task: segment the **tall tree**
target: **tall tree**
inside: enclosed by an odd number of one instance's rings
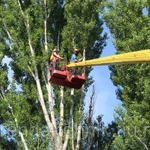
[[[9,1],[2,0],[0,8],[1,12],[0,18],[1,32],[0,38],[4,41],[3,46],[6,47],[5,55],[11,58],[10,66],[13,71],[13,82],[9,89],[4,90],[5,97],[2,97],[1,109],[3,118],[5,115],[5,124],[10,131],[12,131],[14,137],[18,143],[19,148],[28,150],[29,149],[44,149],[53,148],[58,150],[62,149],[67,150],[70,146],[74,149],[79,149],[80,138],[81,134],[81,126],[84,104],[83,100],[84,98],[84,92],[93,80],[89,79],[83,89],[70,94],[70,89],[65,88],[52,85],[48,82],[47,73],[49,55],[52,49],[56,46],[61,49],[61,53],[69,59],[71,55],[73,47],[77,47],[81,49],[81,52],[86,50],[86,54],[87,59],[99,57],[105,44],[106,35],[100,36],[103,30],[102,26],[103,22],[99,17],[99,2],[90,0],[86,1],[82,0],[65,1],[61,0],[56,1],[54,0],[25,0],[7,0]],[[87,71],[87,78],[88,80],[88,75],[91,69],[90,67]],[[77,22],[78,23],[73,26],[73,22]],[[77,133],[75,128],[77,124]],[[71,136],[75,138],[71,140]]]
[[[112,144],[114,140],[114,134],[118,134],[118,127],[117,123],[113,121],[109,124],[106,126],[102,120],[103,116],[104,115],[98,115],[96,119],[94,119],[94,115],[95,101],[95,90],[94,85],[92,91],[90,98],[89,110],[88,111],[83,122],[82,127],[82,141],[84,141],[85,142],[81,143],[80,149],[91,150],[111,150],[112,148]]]
[[[83,129],[82,133],[83,135],[82,139],[84,142],[81,148],[87,150],[111,150],[113,147],[115,136],[113,135],[118,135],[118,127],[117,123],[113,121],[106,126],[102,120],[103,115],[99,115],[95,120],[93,119],[92,118],[90,125],[89,123],[89,119],[91,119],[87,117],[83,125]]]
[[[119,136],[115,139],[118,140],[118,144],[123,143],[121,147],[115,148],[116,150],[121,148],[126,149],[148,149],[150,146],[149,140],[150,138],[150,129],[148,128],[150,124],[149,120],[150,114],[149,88],[149,83],[150,85],[149,78],[150,74],[149,73],[150,65],[145,63],[145,64],[126,65],[114,66],[110,66],[111,74],[111,78],[114,84],[118,88],[117,93],[118,98],[123,102],[123,105],[127,111],[124,116],[120,115],[120,119],[117,120],[124,133],[126,132],[124,126],[129,127],[127,128],[133,129],[131,133],[122,137],[123,136]],[[106,23],[109,28],[114,40],[114,44],[117,51],[117,53],[122,53],[150,48],[150,34],[149,25],[150,21],[149,16],[149,1],[142,1],[138,0],[134,1],[116,0],[112,2],[109,1],[105,4],[107,8],[105,10],[104,16]],[[138,133],[146,131],[146,137]],[[133,130],[137,130],[135,134],[133,134]],[[126,142],[121,142],[121,138]],[[120,111],[117,112],[120,114]]]

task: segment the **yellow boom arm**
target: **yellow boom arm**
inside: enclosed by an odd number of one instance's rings
[[[75,63],[71,63],[66,66],[69,68],[77,66],[91,66],[104,65],[121,64],[129,64],[142,63],[146,63],[150,62],[150,49],[146,49],[148,50],[143,50],[132,52],[122,54],[112,55],[114,56],[109,56],[101,58],[94,59],[81,62]]]

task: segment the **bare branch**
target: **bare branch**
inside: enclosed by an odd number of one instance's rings
[[[35,79],[35,75],[32,70],[30,66],[28,64],[28,68],[34,79]]]
[[[38,92],[39,96],[39,101],[41,105],[46,122],[49,129],[49,131],[54,139],[55,143],[55,147],[56,149],[60,149],[61,148],[60,137],[58,136],[56,122],[55,118],[54,113],[53,103],[51,93],[51,87],[50,83],[47,83],[46,85],[48,93],[48,100],[49,106],[51,117],[51,122],[49,116],[45,103],[43,94],[42,89],[40,82],[39,76],[37,68],[35,58],[34,60],[35,53],[31,43],[30,34],[30,29],[29,18],[27,14],[25,15],[21,7],[20,1],[18,0],[18,2],[23,18],[24,16],[24,21],[26,28],[28,36],[28,42],[30,49],[31,55],[33,59],[32,58],[32,62],[34,66],[35,79]],[[47,37],[47,17],[45,16],[44,25],[45,43],[45,49],[48,54]],[[46,12],[46,0],[44,0],[44,4],[45,10]],[[46,15],[48,14],[44,14]]]
[[[28,150],[27,144],[21,131],[19,131],[19,134],[21,138],[21,140],[23,143],[25,150]]]
[[[63,150],[66,150],[69,139],[70,132],[69,131],[70,128],[72,123],[74,122],[72,122],[73,116],[73,106],[74,108],[73,98],[72,98],[74,94],[74,89],[71,89],[71,103],[70,112],[70,116],[69,120],[68,127],[66,135],[65,141],[63,145]],[[72,144],[72,149],[74,149],[74,144],[73,142]],[[73,140],[72,138],[72,143],[73,141]]]
[[[9,103],[8,104],[8,108],[10,109],[12,116],[14,119],[17,129],[18,129],[19,125],[18,124],[17,118],[15,116],[13,112],[13,108],[11,107]],[[24,146],[25,150],[28,150],[28,148],[23,135],[21,131],[19,131],[19,134],[21,138],[21,140]],[[7,101],[7,99],[5,97],[3,89],[2,91],[4,100]]]
[[[79,150],[80,147],[78,146],[80,146],[81,134],[82,127],[81,122],[82,118],[79,122],[77,135],[77,139],[76,150]]]
[[[81,134],[82,126],[82,122],[83,116],[81,115],[79,119],[79,122],[77,134],[77,139],[76,150],[79,150],[80,146]],[[83,101],[84,93],[84,85],[83,85],[81,90],[81,94],[80,103],[81,105],[81,101]],[[80,106],[79,111],[80,113],[81,111],[82,107],[81,109],[82,106]],[[85,69],[83,73],[82,75],[85,75]],[[84,52],[85,54],[85,49]]]
[[[60,138],[57,133],[56,119],[55,118],[53,105],[53,101],[51,91],[51,87],[50,83],[48,83],[46,84],[48,95],[48,100],[49,108],[51,116],[51,120],[53,127],[53,128],[52,132],[56,133],[54,135],[55,145],[56,149],[58,146],[58,149],[61,148]],[[48,55],[48,50],[47,35],[47,16],[48,18],[47,13],[46,4],[47,6],[46,1],[47,0],[44,0],[45,17],[44,22],[44,40],[45,50]],[[47,76],[49,76],[49,72],[48,71]]]
[[[53,103],[52,99],[52,95],[51,92],[52,94],[51,90],[51,86],[49,82],[47,85],[48,98],[48,102],[51,116],[51,120],[54,128],[53,127],[53,131],[57,132],[56,119],[55,121],[54,112]]]
[[[47,17],[48,19],[47,13],[46,4],[46,0],[44,0],[44,5],[45,13],[44,26],[44,40],[45,50],[47,53],[48,55],[48,49],[47,36]]]
[[[82,124],[82,120],[83,116],[82,115],[77,119],[79,119],[79,123],[77,133],[77,139],[76,150],[79,150],[80,146],[81,136]],[[79,108],[79,112],[81,113],[81,108]]]
[[[13,42],[13,38],[12,38],[7,26],[3,20],[4,30],[5,30],[7,34],[9,39],[10,39],[10,42],[12,40]]]
[[[65,87],[61,86],[61,90],[60,99],[60,119],[59,130],[59,134],[60,138],[62,138],[63,132],[62,128],[64,124],[64,106],[63,101],[64,95],[63,96],[64,92],[64,90],[63,92],[64,88]]]
[[[34,66],[34,72],[35,72],[34,76],[36,83],[37,88],[39,96],[39,100],[43,111],[44,116],[48,126],[49,130],[49,132],[53,135],[51,136],[56,137],[55,134],[54,129],[54,127],[56,131],[56,123],[54,120],[52,125],[52,123],[51,123],[48,112],[46,108],[45,102],[44,99],[42,90],[39,77],[37,68],[36,63],[36,61],[34,59],[35,53],[31,43],[30,34],[30,28],[29,19],[28,15],[25,15],[21,7],[20,1],[18,0],[18,4],[20,8],[22,15],[24,19],[24,21],[26,28],[28,36],[28,43],[30,48],[31,56],[33,57],[32,61]],[[51,112],[52,118],[53,121],[54,116],[53,112]],[[51,107],[52,105],[52,100],[51,102]]]
[[[69,139],[69,137],[70,133],[69,128],[66,133],[66,136],[65,141],[63,145],[63,149],[61,150],[66,150],[67,148],[68,143]]]
[[[136,135],[136,137],[143,145],[146,149],[146,150],[150,150],[149,149],[145,143]]]
[[[87,136],[88,140],[87,143],[87,149],[90,149],[92,142],[91,136],[93,131],[92,132],[91,128],[93,125],[93,114],[94,110],[95,98],[95,88],[93,84],[92,93],[90,97],[89,111],[87,117],[87,128],[88,126],[87,131],[88,131]]]
[[[60,43],[60,31],[58,31],[58,33],[57,44],[58,50],[60,50],[60,46],[59,41]]]
[[[43,79],[45,83],[46,85],[48,80],[46,80],[46,78],[45,73],[42,69],[42,73]],[[46,69],[47,69],[47,68],[46,67]]]
[[[0,92],[0,97],[5,99],[5,97],[3,87],[1,87]]]

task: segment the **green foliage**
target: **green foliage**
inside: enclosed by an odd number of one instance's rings
[[[17,142],[18,146],[23,148],[20,140],[19,131],[20,131],[25,134],[24,135],[25,139],[27,139],[29,149],[31,146],[31,149],[37,145],[42,148],[44,146],[45,148],[45,144],[48,145],[48,143],[52,140],[49,138],[49,134],[47,131],[46,127],[45,120],[43,120],[43,114],[40,106],[38,101],[35,101],[35,98],[34,100],[31,94],[27,100],[25,94],[18,92],[16,92],[15,86],[12,86],[11,90],[9,92],[5,93],[5,99],[1,99],[0,107],[1,113],[1,118],[5,119],[3,124],[6,128],[9,133],[11,133],[11,137],[15,138],[15,139]],[[42,133],[43,131],[43,135]]]
[[[17,150],[17,143],[12,139],[10,138],[8,141],[8,136],[10,135],[6,135],[4,136],[0,136],[0,150],[11,150],[9,149],[13,150]],[[6,139],[6,137],[7,137],[7,138]]]
[[[106,126],[102,120],[103,115],[99,115],[95,120],[89,120],[88,116],[83,124],[83,135],[82,140],[84,140],[84,144],[82,149],[99,150],[101,149],[106,150],[111,150],[112,148],[112,144],[114,140],[114,134],[117,134],[118,132],[118,127],[117,123],[112,121],[111,123]]]
[[[101,34],[103,30],[102,26],[103,22],[99,17],[98,9],[101,2],[95,1],[94,1],[93,1],[73,0],[75,1],[66,1],[65,7],[65,12],[64,14],[67,21],[67,25],[64,27],[62,35],[64,40],[63,41],[63,46],[64,50],[67,54],[67,58],[71,59],[70,58],[70,57],[73,51],[73,47],[75,47],[79,48],[81,53],[82,53],[83,49],[86,49],[86,59],[90,59],[99,57],[101,53],[104,46],[105,46],[106,34],[103,37]]]
[[[116,133],[115,137],[114,135],[115,139],[113,142],[113,148],[117,149],[119,150],[120,148],[125,149],[134,149],[132,150],[139,149],[147,149],[145,148],[149,147],[149,121],[142,116],[141,116],[140,112],[136,112],[135,110],[132,111],[132,115],[129,114],[120,107],[119,106],[116,110],[117,113],[115,117],[116,121],[117,121],[119,126],[118,127],[120,130],[118,136]]]
[[[118,136],[118,135],[115,136],[115,140],[113,145],[115,149],[146,149],[150,147],[150,143],[148,142],[150,137],[150,132],[149,128],[147,128],[150,124],[149,120],[150,114],[149,87],[149,75],[150,77],[149,71],[150,67],[149,64],[131,64],[133,65],[110,66],[111,74],[111,78],[115,86],[117,86],[117,93],[118,99],[120,99],[127,112],[122,112],[121,109],[117,110],[119,117],[120,118],[116,118],[121,130],[120,130],[122,134]],[[149,5],[148,1],[141,1],[137,0],[133,2],[134,1],[126,1],[116,0],[113,2],[106,2],[106,10],[103,15],[107,25],[110,29],[110,33],[111,32],[114,39],[114,44],[118,53],[122,53],[150,48],[150,41],[149,43],[150,32],[149,28],[150,20],[148,15],[149,13]],[[146,129],[146,135],[143,135],[145,131]]]
[[[145,10],[148,10],[148,3],[145,2],[147,1],[142,1],[142,2],[138,0],[133,2],[134,1],[125,1],[115,0],[113,4],[113,2],[107,2],[106,4],[108,11],[104,12],[104,17],[108,27],[109,27],[112,34],[114,38],[115,42],[114,45],[115,43],[116,48],[119,53],[138,50],[150,48],[149,41],[149,36],[150,32],[149,29],[149,25],[150,21],[148,16],[143,12],[145,7]]]

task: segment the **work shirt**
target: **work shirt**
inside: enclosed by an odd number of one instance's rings
[[[78,60],[76,55],[74,54],[72,54],[71,58],[71,62],[75,62],[75,60]]]
[[[54,55],[53,53],[50,58],[51,63],[52,62],[56,62],[59,58]]]

